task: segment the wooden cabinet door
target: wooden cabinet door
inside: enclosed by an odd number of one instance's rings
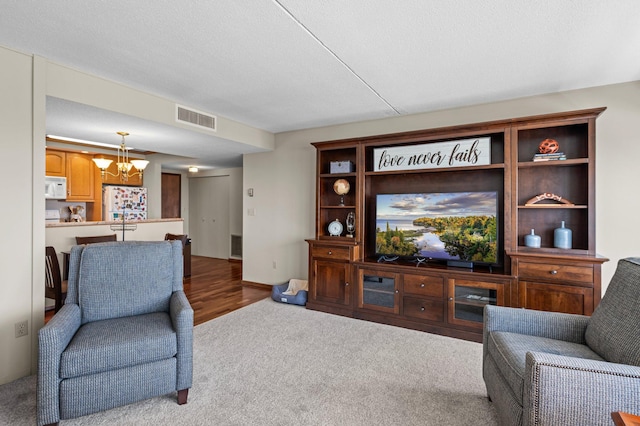
[[[96,166],[91,156],[79,153],[67,152],[66,157],[67,181],[67,201],[76,201],[95,202],[95,197],[94,185],[95,171]]]
[[[58,151],[47,149],[45,157],[46,159],[46,176],[55,176],[66,177],[66,153],[62,151]]]
[[[314,278],[311,290],[311,298],[316,301],[344,305],[349,305],[351,301],[350,299],[351,287],[350,283],[351,275],[351,268],[349,263],[328,260],[314,259],[313,264]]]
[[[520,306],[524,308],[565,313],[585,315],[590,315],[593,313],[594,299],[594,293],[593,288],[577,286],[534,282],[520,280],[519,284]]]
[[[358,269],[358,308],[379,311],[388,313],[399,314],[400,310],[399,274],[387,271],[379,271],[371,269]]]
[[[505,288],[508,284],[508,281],[501,281],[491,282],[462,279],[453,277],[448,279],[448,286],[449,294],[448,303],[448,323],[460,325],[481,330],[483,326],[483,320],[484,306],[488,304],[501,306],[505,306]]]

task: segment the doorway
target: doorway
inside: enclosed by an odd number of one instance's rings
[[[161,218],[181,218],[181,174],[161,173]]]
[[[213,177],[191,178],[189,182],[189,225],[192,238],[192,255],[228,259],[230,255],[230,221],[229,214],[230,176],[215,176]]]

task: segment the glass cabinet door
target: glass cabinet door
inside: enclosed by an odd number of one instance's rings
[[[371,309],[386,312],[399,313],[399,301],[398,280],[397,274],[384,271],[378,271],[359,269],[358,304],[360,308]]]
[[[449,280],[449,311],[448,320],[450,323],[463,325],[481,329],[483,325],[483,316],[484,306],[488,304],[504,306],[504,283],[498,283],[462,280],[453,278]]]

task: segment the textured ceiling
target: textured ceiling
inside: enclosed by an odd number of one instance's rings
[[[193,0],[186,2],[155,0],[89,2],[85,0],[34,1],[1,1],[0,45],[29,53],[205,111],[275,133],[292,130],[422,112],[573,89],[640,80],[640,2],[636,0],[536,0],[406,0],[393,2],[386,0],[252,0]],[[256,150],[251,147],[202,135],[176,129],[180,144],[140,136],[139,148],[198,158],[205,164],[221,167],[240,164],[240,154]],[[123,126],[113,127],[122,117],[89,109],[84,115],[77,112],[84,107],[53,99],[47,104],[47,132],[83,139],[101,140],[92,134],[99,125],[79,122],[83,116],[102,121],[112,134]],[[151,135],[155,123],[137,121]],[[159,126],[158,133],[170,130]]]

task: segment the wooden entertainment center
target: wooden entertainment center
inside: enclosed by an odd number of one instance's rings
[[[595,121],[605,108],[584,110],[377,136],[313,143],[317,151],[316,237],[309,240],[309,297],[306,308],[476,341],[482,340],[483,306],[487,304],[590,315],[599,302],[601,295],[601,264],[609,260],[595,253]],[[376,194],[437,192],[446,193],[490,190],[498,195],[497,223],[498,261],[493,265],[476,265],[472,268],[451,267],[441,261],[413,262],[409,260],[381,261],[376,254]],[[490,159],[487,164],[405,170],[376,170],[373,152],[400,147],[420,149],[431,144],[489,138]],[[556,140],[567,159],[551,161],[532,161],[544,139]],[[563,221],[572,232],[571,248],[554,248],[554,231]],[[344,225],[350,212],[356,216],[352,236],[344,230],[338,235],[330,235],[329,224],[337,220]],[[539,249],[525,246],[525,236],[533,230],[542,238]],[[340,197],[333,189],[337,179],[347,180],[350,190]]]

